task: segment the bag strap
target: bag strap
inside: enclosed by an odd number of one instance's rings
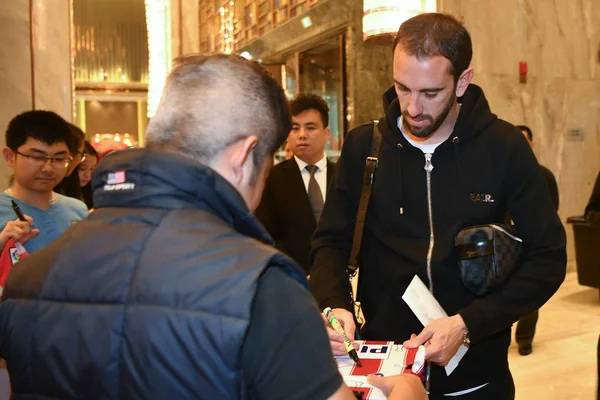
[[[362,240],[366,215],[370,199],[372,186],[376,170],[378,166],[378,159],[380,151],[382,139],[382,134],[377,120],[375,120],[372,134],[371,147],[369,155],[366,159],[365,170],[363,176],[363,182],[355,223],[352,246],[348,266],[348,274],[353,275],[360,266],[360,250],[362,246]]]

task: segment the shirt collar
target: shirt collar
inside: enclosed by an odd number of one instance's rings
[[[314,164],[318,167],[319,171],[326,171],[327,165],[327,159],[325,154],[323,154],[323,158],[316,163]],[[300,170],[302,172],[308,164],[294,155],[296,162],[297,163]]]

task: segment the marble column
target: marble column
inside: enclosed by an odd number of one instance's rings
[[[5,146],[5,129],[8,123],[15,115],[28,110],[41,109],[54,111],[70,122],[72,118],[73,92],[71,49],[71,0],[12,0],[0,2],[0,35],[3,39],[0,48],[0,121],[1,130],[0,137],[0,148]],[[0,400],[9,399],[9,388],[8,376],[2,362],[0,366]],[[2,159],[0,163],[0,190],[5,190],[11,172]]]
[[[589,198],[595,178],[600,168],[600,27],[600,2],[596,0],[563,0],[547,1],[525,0],[505,0],[501,2],[473,0],[438,0],[438,10],[462,18],[472,37],[474,54],[472,65],[475,71],[474,82],[482,87],[494,113],[511,123],[528,125],[534,133],[534,149],[539,161],[553,171],[558,181],[560,198],[559,214],[564,223],[569,216],[581,215]],[[520,61],[528,62],[528,77],[526,83],[519,83],[518,66]],[[572,228],[566,225],[569,260],[574,258]]]
[[[13,0],[0,2],[0,35],[3,39],[0,48],[0,104],[1,147],[5,145],[4,133],[7,124],[16,114],[33,109],[41,109],[54,111],[70,122],[73,118],[73,86],[71,48],[71,0]],[[0,161],[0,191],[5,188],[10,172],[3,161]]]
[[[199,0],[171,0],[171,21],[172,53],[173,57],[193,53],[198,53],[200,49],[199,14]]]
[[[347,111],[348,125],[349,129],[382,117],[386,114],[383,105],[383,93],[393,85],[393,73],[392,69],[393,53],[393,38],[389,37],[374,38],[364,41],[362,31],[362,20],[363,16],[362,3],[352,10],[351,19],[347,27],[346,42]]]

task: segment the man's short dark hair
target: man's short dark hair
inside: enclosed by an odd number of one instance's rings
[[[6,146],[13,151],[17,151],[19,147],[23,145],[30,138],[40,141],[48,145],[63,142],[70,148],[72,140],[72,136],[70,132],[69,125],[65,120],[54,112],[41,110],[35,110],[22,113],[13,118],[9,123],[6,130],[5,139]]]
[[[317,95],[311,94],[299,94],[295,99],[290,102],[290,108],[292,116],[296,116],[308,110],[314,109],[320,113],[323,125],[324,128],[328,127],[329,119],[329,107],[323,98]]]
[[[71,135],[71,139],[69,145],[69,149],[72,155],[75,156],[77,152],[85,140],[85,133],[80,128],[73,124],[68,123]]]
[[[183,56],[177,59],[164,87],[159,105],[147,128],[146,139],[147,147],[177,152],[201,162],[207,164],[229,146],[238,141],[251,136],[258,136],[258,141],[253,151],[253,161],[255,166],[260,166],[283,144],[291,129],[291,118],[288,103],[283,90],[262,65],[235,55],[218,54],[210,56],[202,55]]]
[[[530,142],[534,141],[533,140],[533,136],[532,132],[530,128],[524,125],[519,125],[516,127],[520,129],[520,130],[525,132]]]
[[[417,59],[421,60],[435,56],[442,56],[449,60],[452,66],[451,73],[457,82],[461,74],[469,67],[472,57],[472,44],[470,36],[463,24],[451,15],[436,13],[423,13],[407,20],[400,27],[395,39],[393,49],[396,50],[399,45],[410,55],[414,55]]]

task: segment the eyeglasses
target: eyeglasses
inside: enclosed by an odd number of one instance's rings
[[[72,162],[72,158],[67,156],[63,157],[50,157],[39,155],[34,155],[24,154],[17,151],[16,154],[20,155],[30,160],[31,163],[35,165],[39,168],[43,167],[49,160],[53,168],[60,169],[65,169]]]
[[[76,151],[81,155],[81,159],[80,163],[81,162],[85,161],[87,154],[85,151],[81,152],[82,151]]]

